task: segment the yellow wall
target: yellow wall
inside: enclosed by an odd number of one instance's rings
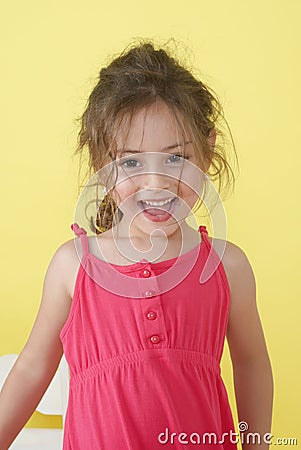
[[[220,94],[238,149],[241,171],[234,196],[225,202],[229,232],[228,239],[240,246],[247,254],[255,272],[257,283],[258,302],[275,375],[275,402],[272,433],[278,437],[301,437],[297,428],[300,424],[300,292],[298,255],[300,251],[300,142],[301,66],[300,62],[301,4],[299,0],[252,0],[217,0],[213,2],[198,0],[182,2],[154,0],[146,6],[140,1],[134,0],[109,2],[68,0],[28,0],[3,3],[1,10],[0,38],[1,46],[1,177],[1,253],[0,354],[20,352],[28,336],[39,305],[44,275],[51,257],[59,245],[73,236],[70,229],[77,197],[77,160],[70,159],[75,143],[77,126],[74,119],[79,116],[98,71],[109,55],[118,52],[135,37],[152,37],[163,42],[172,36],[181,41],[190,48],[192,61],[206,81]],[[224,358],[223,371],[233,407],[234,400],[229,360]],[[38,426],[45,424],[37,414],[29,425]],[[53,419],[52,424],[57,425],[59,420]]]

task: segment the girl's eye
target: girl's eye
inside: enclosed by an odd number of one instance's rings
[[[124,161],[117,164],[119,165],[119,166],[127,168],[137,168],[141,166],[141,165],[138,160],[134,159],[128,159]],[[184,159],[189,159],[188,155],[183,157],[181,154],[173,154],[167,159],[172,163],[177,163]]]
[[[126,160],[119,164],[119,165],[123,166],[127,168],[132,168],[139,167],[135,164],[139,162],[138,161],[134,159],[129,159],[127,160]]]
[[[186,160],[190,158],[186,156],[183,157],[181,154],[174,154],[172,155],[171,155],[169,159],[171,159],[171,162],[180,162],[181,159],[186,159]]]

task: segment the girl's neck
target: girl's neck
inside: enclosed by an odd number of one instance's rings
[[[168,260],[186,253],[201,243],[201,236],[199,232],[187,225],[185,221],[180,227],[178,226],[175,231],[167,237],[161,232],[154,233],[151,235],[137,231],[133,228],[130,237],[128,231],[129,228],[122,226],[122,220],[119,225],[111,229],[113,239],[116,249],[120,253],[132,260],[138,261],[144,259],[156,262],[162,260]]]

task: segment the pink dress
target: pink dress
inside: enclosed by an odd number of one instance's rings
[[[199,245],[180,257],[153,264],[144,259],[127,266],[116,265],[101,260],[89,252],[89,244],[86,231],[74,223],[71,227],[80,238],[83,251],[76,281],[74,295],[69,316],[61,331],[60,335],[70,372],[70,391],[65,424],[63,450],[155,450],[165,448],[176,449],[199,448],[236,450],[235,438],[230,439],[230,434],[236,433],[225,387],[220,372],[220,360],[222,355],[229,312],[230,290],[222,263],[218,261],[217,268],[207,281],[200,283],[200,276],[209,255],[217,255],[208,239],[206,226],[198,227],[203,239]]]

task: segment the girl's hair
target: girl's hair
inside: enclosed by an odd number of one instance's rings
[[[163,100],[176,119],[183,133],[182,123],[178,115],[182,117],[192,136],[195,153],[201,168],[208,159],[211,163],[207,174],[212,181],[218,180],[218,192],[220,192],[224,181],[226,189],[235,183],[235,175],[227,160],[224,148],[226,140],[225,134],[222,130],[222,123],[225,123],[230,135],[237,163],[236,151],[231,132],[223,113],[223,109],[214,91],[192,75],[192,71],[184,67],[171,53],[168,49],[156,48],[151,40],[142,39],[137,43],[125,48],[121,54],[113,59],[108,66],[100,70],[98,82],[91,93],[85,111],[80,119],[81,125],[78,137],[78,144],[75,154],[82,154],[84,148],[88,147],[90,176],[110,162],[116,160],[116,132],[124,119],[129,117],[129,126],[135,112],[153,104],[158,100]],[[90,218],[90,226],[94,232],[100,233],[109,229],[122,218],[122,213],[114,201],[110,190],[97,208],[95,223]],[[215,146],[210,145],[208,138],[212,131],[216,132],[217,140]],[[108,179],[112,179],[112,169]]]

